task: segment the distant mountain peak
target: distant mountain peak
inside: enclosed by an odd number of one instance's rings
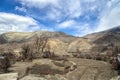
[[[120,33],[120,26],[119,26],[112,28],[106,31],[108,32],[119,33]]]

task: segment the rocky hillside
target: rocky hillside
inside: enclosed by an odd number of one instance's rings
[[[0,47],[5,50],[11,50],[15,51],[14,50],[16,51],[16,49],[18,50],[24,43],[28,43],[28,42],[32,43],[30,42],[34,43],[34,40],[39,37],[40,38],[44,37],[50,39],[47,41],[47,45],[49,45],[51,53],[52,52],[53,52],[58,55],[68,54],[67,52],[67,48],[68,44],[69,44],[77,38],[71,35],[68,35],[62,32],[54,32],[42,31],[38,31],[36,32],[11,32],[5,33],[1,35],[0,36],[0,43],[1,43]]]
[[[92,49],[92,51],[97,51],[98,49],[98,53],[100,50],[100,53],[106,53],[106,51],[107,51],[109,47],[116,48],[114,47],[119,47],[120,45],[120,26],[113,28],[108,30],[96,33],[89,34],[85,36],[84,37],[90,40],[93,45],[94,45]]]
[[[116,65],[114,66],[108,63],[111,62],[111,57],[110,57],[107,55],[98,55],[98,54],[107,53],[107,50],[114,49],[114,46],[116,49],[116,46],[120,45],[120,28],[118,27],[112,29],[96,33],[90,34],[86,36],[82,37],[76,37],[60,32],[50,32],[46,31],[32,32],[23,32],[25,33],[19,32],[11,32],[0,35],[0,51],[2,50],[7,51],[5,50],[12,51],[18,55],[14,57],[16,58],[17,56],[18,60],[14,65],[12,65],[9,69],[10,71],[19,73],[17,74],[19,75],[15,74],[13,77],[16,76],[18,76],[19,80],[110,80],[112,77],[117,76],[117,72],[113,69],[117,66]],[[33,51],[31,54],[35,55],[34,51],[36,48],[31,44],[34,44],[34,39],[38,38],[36,37],[44,37],[48,38],[45,46],[47,46],[44,50],[49,50],[47,53],[47,56],[53,53],[55,54],[54,56],[46,57],[43,56],[43,57],[38,58],[38,56],[34,58],[32,62],[27,62],[26,63],[27,59],[31,57],[29,57],[25,59],[22,60],[26,62],[20,62],[19,63],[19,58],[21,58],[20,53],[20,52],[22,45],[26,44],[30,44],[28,48],[33,50],[31,51]],[[5,76],[3,79],[3,74],[1,77],[0,75],[0,80],[7,80]],[[119,50],[115,50],[115,51],[119,51],[120,54],[120,48]],[[44,51],[42,55],[46,54]],[[117,52],[113,52],[111,53],[115,53]],[[95,53],[97,54],[93,54],[94,53]],[[104,61],[109,61],[107,62]],[[81,54],[82,52],[82,56]],[[76,55],[77,53],[77,57]]]
[[[11,32],[5,33],[1,35],[0,36],[0,43],[2,44],[3,43],[16,42],[21,42],[28,41],[37,37],[43,37],[52,38],[56,38],[60,39],[64,41],[68,41],[68,42],[74,39],[74,37],[70,35],[68,35],[62,32],[55,32],[41,31],[38,31],[34,32]],[[68,39],[65,39],[66,36]]]
[[[81,38],[79,38],[75,40],[70,43],[68,47],[68,52],[73,53],[77,53],[78,51],[82,52],[80,51],[84,52],[88,52],[92,47],[93,46],[89,40],[90,39]]]
[[[8,49],[13,47],[13,49],[19,48],[20,47],[21,43],[26,42],[32,41],[33,40],[37,37],[45,37],[49,38],[49,41],[47,43],[50,47],[52,49],[49,49],[57,54],[66,54],[77,53],[78,51],[84,53],[91,53],[91,49],[93,53],[94,50],[92,50],[98,48],[101,50],[104,47],[105,48],[109,47],[111,44],[115,45],[117,45],[115,44],[120,45],[120,27],[115,27],[117,28],[113,28],[105,31],[99,32],[97,33],[89,34],[83,37],[75,37],[71,35],[66,34],[62,32],[51,32],[45,31],[29,32],[11,32],[5,33],[0,35],[0,43],[1,43],[0,47],[4,47],[3,48],[7,46],[8,47],[9,47]],[[11,43],[12,44],[7,44],[7,43]],[[19,47],[17,47],[18,45]]]
[[[103,43],[112,43],[119,42],[120,38],[120,26],[113,28],[108,30],[96,33],[89,34],[83,37],[90,39],[92,42],[98,43],[102,44],[101,43],[105,44]]]

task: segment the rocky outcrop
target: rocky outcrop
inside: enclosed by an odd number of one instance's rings
[[[9,73],[5,74],[0,74],[0,80],[17,80],[18,78],[18,73]]]
[[[115,76],[117,77],[113,77],[112,79],[109,80],[120,80],[120,76]]]

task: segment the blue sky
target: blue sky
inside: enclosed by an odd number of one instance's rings
[[[82,36],[90,33],[97,32],[112,28],[120,25],[120,0],[0,0],[0,33],[8,32],[12,31],[17,32],[15,31],[22,32],[37,31],[41,30],[54,31],[61,31],[66,33],[69,34],[77,36]]]

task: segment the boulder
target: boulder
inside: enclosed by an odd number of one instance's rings
[[[115,76],[117,77],[113,77],[112,79],[109,80],[120,80],[120,76]]]
[[[0,80],[17,80],[18,76],[18,73],[10,73],[6,74],[0,74]]]

